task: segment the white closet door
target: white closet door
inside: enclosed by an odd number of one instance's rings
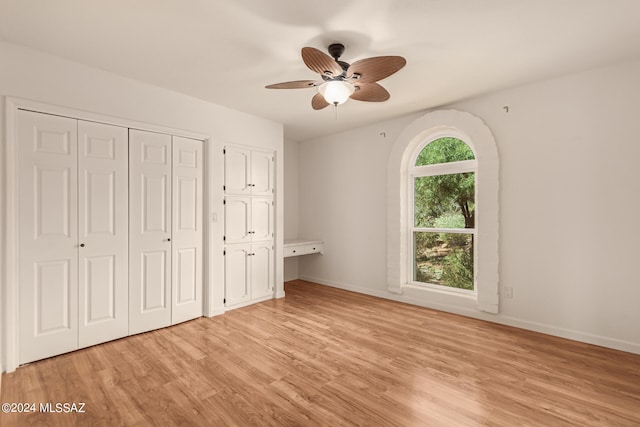
[[[173,292],[172,303],[172,325],[181,322],[202,316],[203,310],[202,286],[203,282],[203,180],[203,141],[173,136],[173,210],[172,245],[173,249],[172,260],[173,264],[172,273]]]
[[[251,300],[249,276],[249,270],[250,244],[244,245],[234,245],[228,246],[225,250],[225,302],[226,306],[232,306],[247,301]]]
[[[171,189],[171,135],[162,134],[130,129],[129,134],[130,200],[130,230],[129,333],[134,334],[171,325],[171,229],[172,221],[171,202],[172,198]]]
[[[228,194],[251,194],[250,175],[251,150],[235,147],[226,147],[224,156],[225,178],[225,192]]]
[[[265,242],[261,243],[253,243],[251,249],[250,279],[251,287],[251,298],[254,299],[269,296],[273,296],[274,283],[275,279],[274,269],[273,246],[273,242]]]
[[[79,346],[84,347],[126,336],[128,332],[128,146],[128,129],[91,122],[78,121],[78,166],[79,240],[80,244],[78,273],[79,299]]]
[[[250,215],[251,209],[251,198],[240,196],[229,196],[225,198],[225,231],[224,238],[226,244],[243,243],[251,242],[251,219]]]
[[[274,215],[273,202],[272,198],[255,197],[251,199],[251,231],[252,241],[271,240],[273,239],[273,233]]]
[[[251,167],[250,180],[252,195],[273,195],[274,189],[274,156],[273,152],[253,151],[251,153]]]
[[[77,174],[77,121],[72,119],[18,110],[19,190],[19,214],[20,218],[19,235],[19,364],[25,363],[70,351],[78,348],[78,284],[77,279],[78,263]]]

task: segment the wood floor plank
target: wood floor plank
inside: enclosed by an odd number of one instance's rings
[[[1,402],[63,403],[84,402],[86,412],[77,414],[0,414],[0,426],[128,426],[171,425],[200,426],[220,425],[241,426],[517,426],[640,426],[640,356],[577,342],[300,281],[286,283],[286,297],[238,309],[213,318],[205,318],[99,345],[27,365],[2,378]]]

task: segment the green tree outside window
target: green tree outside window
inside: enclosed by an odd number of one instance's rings
[[[436,175],[420,176],[414,177],[414,281],[470,290],[474,290],[474,246],[475,208],[475,172],[465,172]],[[416,159],[415,166],[428,166],[476,159],[474,153],[466,143],[459,139],[448,137],[436,140],[425,146]],[[449,228],[460,232],[446,232]],[[431,232],[427,229],[439,229]]]

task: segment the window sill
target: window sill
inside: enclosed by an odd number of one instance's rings
[[[462,296],[468,297],[477,300],[477,293],[474,289],[473,291],[456,288],[437,285],[427,283],[413,282],[403,284],[403,288],[408,287],[415,289],[425,290],[449,295]]]
[[[473,301],[477,301],[477,293],[474,291],[468,291],[452,289],[448,289],[443,287],[425,284],[407,283],[402,285],[402,289],[407,291],[416,292],[423,292],[426,294],[445,295],[451,297],[467,299]]]

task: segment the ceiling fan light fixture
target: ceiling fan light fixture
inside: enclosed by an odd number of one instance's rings
[[[355,88],[353,85],[344,81],[336,80],[331,80],[319,86],[318,89],[328,103],[335,105],[340,105],[347,101],[354,92]]]
[[[311,107],[315,110],[321,110],[332,104],[336,106],[344,103],[350,98],[358,101],[383,102],[390,98],[389,92],[376,82],[395,73],[406,65],[406,59],[400,56],[382,56],[360,59],[351,64],[338,60],[344,51],[344,45],[336,42],[327,47],[331,57],[313,47],[302,47],[301,54],[303,61],[310,70],[319,74],[322,80],[303,80],[291,81],[267,85],[267,89],[295,89],[313,87],[318,87],[318,92],[311,98]]]

